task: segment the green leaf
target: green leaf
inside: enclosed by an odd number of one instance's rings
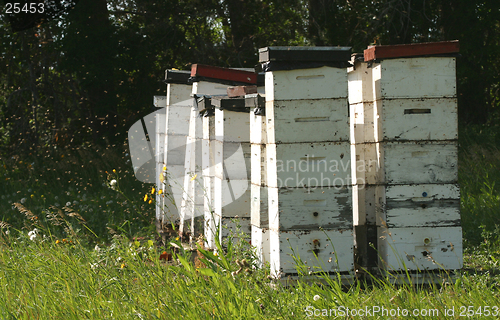
[[[215,278],[217,277],[217,275],[212,269],[208,268],[200,268],[196,270],[201,274],[205,276],[207,276]]]

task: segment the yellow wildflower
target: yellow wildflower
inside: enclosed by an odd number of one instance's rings
[[[146,202],[148,198],[148,196],[146,193],[144,197],[144,202]]]
[[[195,180],[197,176],[197,174],[195,174],[191,179],[191,181]]]
[[[55,243],[58,244],[61,242],[58,240],[57,239]]]
[[[153,203],[152,202],[152,199],[150,199],[148,203],[149,204]]]
[[[123,262],[120,267],[120,269],[122,269],[126,266],[125,265]]]
[[[116,171],[117,170],[113,169],[113,173],[116,173]]]
[[[161,188],[158,192],[159,196],[160,195],[164,192],[163,191]]]
[[[153,188],[152,186],[151,194],[154,194],[155,190],[154,186]]]

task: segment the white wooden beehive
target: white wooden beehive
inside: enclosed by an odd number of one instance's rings
[[[179,211],[182,198],[182,178],[184,174],[185,146],[188,130],[189,115],[191,100],[190,96],[192,87],[188,82],[189,75],[189,71],[170,70],[166,70],[167,94],[165,103],[165,111],[157,121],[157,127],[158,133],[164,135],[163,139],[158,139],[159,146],[163,149],[162,154],[163,156],[157,168],[156,175],[156,180],[157,190],[162,190],[162,194],[157,194],[156,198],[157,202],[157,220],[164,224],[175,222],[179,217]],[[164,167],[168,167],[165,173]]]
[[[379,266],[383,269],[394,271],[407,269],[412,271],[417,270],[423,271],[428,270],[453,270],[463,268],[462,228],[458,226],[450,227],[415,227],[387,228],[382,226],[378,228]]]
[[[215,235],[221,224],[221,216],[217,209],[225,207],[235,213],[233,201],[240,198],[249,197],[250,191],[248,186],[244,187],[241,181],[235,181],[217,183],[217,177],[222,178],[218,171],[219,167],[218,162],[226,154],[226,168],[232,178],[246,173],[250,166],[250,151],[249,142],[242,147],[237,141],[238,137],[232,137],[228,134],[231,130],[226,132],[229,141],[227,146],[218,143],[215,117],[210,113],[200,119],[202,124],[200,153],[202,154],[202,159],[199,165],[201,171],[199,187],[203,190],[204,196],[203,212],[204,216],[204,233],[206,241],[205,246],[215,250]],[[192,74],[194,78],[193,89],[193,96],[216,96],[225,95],[228,87],[245,82],[256,82],[256,74],[246,71],[199,65],[193,65]],[[208,107],[213,110],[209,98],[202,108]],[[248,208],[247,219],[250,220],[250,203],[249,198],[247,202]],[[240,165],[246,162],[248,163],[248,169]],[[220,195],[224,195],[224,199],[218,199]],[[241,150],[246,146],[245,153]],[[193,184],[193,180],[186,183]],[[228,126],[233,127],[234,123]],[[197,112],[202,111],[198,108]],[[238,158],[239,154],[243,157]],[[245,162],[245,154],[247,159]]]
[[[214,139],[215,153],[214,212],[215,220],[221,229],[220,236],[221,243],[226,236],[228,232],[237,232],[234,224],[232,228],[225,223],[228,218],[232,218],[246,226],[244,232],[247,238],[251,239],[251,229],[250,224],[251,214],[251,192],[250,183],[251,161],[250,132],[250,121],[244,98],[212,97],[212,104],[215,108],[215,141]],[[225,234],[222,229],[228,229]]]
[[[388,270],[402,270],[404,266],[411,270],[460,269],[462,259],[458,180],[457,147],[457,120],[455,58],[450,56],[432,56],[437,47],[440,54],[454,52],[456,43],[446,43],[442,44],[423,44],[387,48],[383,46],[365,49],[365,59],[368,63],[356,61],[354,68],[349,70],[349,82],[351,126],[352,161],[358,161],[353,173],[357,184],[353,190],[355,223],[360,232],[375,232],[374,225],[378,230],[377,236],[360,234],[356,236],[358,242],[358,251],[366,255],[369,247],[366,238],[375,239],[380,256],[379,267]],[[432,241],[433,251],[434,260],[443,261],[435,264],[420,247],[420,238],[425,239],[427,248],[431,246],[431,234],[441,242]],[[454,253],[440,245],[446,241],[454,243]],[[432,55],[426,57],[414,56],[420,54]],[[397,52],[404,52],[403,57],[397,56]],[[416,257],[410,263],[409,257]]]
[[[270,242],[269,249],[269,259],[272,275],[279,277],[293,276],[298,274],[294,257],[299,257],[307,264],[308,272],[314,272],[321,268],[325,271],[349,273],[353,271],[353,255],[351,178],[347,91],[347,75],[345,67],[340,67],[340,62],[351,54],[344,48],[321,48],[268,47],[260,50],[261,61],[269,68],[266,73],[266,127],[267,141],[265,150],[266,158],[266,180],[261,182],[261,189],[265,187],[268,193],[268,218]],[[323,62],[336,54],[336,49],[342,52],[338,67]],[[298,66],[295,70],[288,65],[285,69],[280,69],[280,60],[296,62]],[[294,60],[293,56],[303,59],[320,59],[320,63],[311,67],[308,62]],[[254,151],[256,162],[262,154],[256,145]],[[263,177],[256,172],[255,184]],[[254,219],[255,225],[262,223],[261,219]]]
[[[255,253],[261,266],[270,261],[270,253],[269,249],[270,243],[269,236],[268,205],[268,190],[265,184],[267,179],[266,158],[266,147],[267,139],[265,109],[265,96],[255,95],[251,100],[253,104],[249,106],[251,157],[251,226],[252,230],[251,241],[252,245],[256,248]]]

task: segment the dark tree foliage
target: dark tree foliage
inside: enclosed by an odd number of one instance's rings
[[[0,145],[26,149],[41,146],[123,141],[127,129],[133,122],[151,111],[153,95],[165,95],[164,70],[168,68],[189,69],[192,62],[228,67],[254,67],[257,63],[257,52],[260,47],[278,45],[305,45],[352,46],[354,52],[360,52],[371,44],[394,44],[460,39],[461,56],[458,60],[458,84],[460,120],[464,123],[495,123],[499,116],[500,96],[500,2],[491,0],[376,0],[372,1],[326,0],[104,0],[58,1],[50,0],[45,3],[61,3],[46,17],[33,16],[29,19],[25,17],[0,15]]]

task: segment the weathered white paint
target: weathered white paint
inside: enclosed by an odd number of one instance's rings
[[[251,226],[252,230],[251,243],[255,248],[255,254],[257,258],[258,267],[263,267],[265,263],[270,262],[270,239],[269,235],[270,235],[269,229],[265,228],[261,228],[254,225]]]
[[[267,144],[266,150],[267,164],[267,181],[266,185],[270,187],[310,187],[319,186],[323,187],[336,186],[346,186],[351,184],[350,142],[316,142],[314,143],[276,144]]]
[[[154,96],[154,103],[155,107],[162,109],[157,110],[155,114],[155,119],[156,121],[155,128],[155,181],[156,189],[158,190],[162,189],[162,184],[160,180],[160,174],[162,171],[165,164],[164,161],[164,149],[166,134],[165,127],[166,129],[166,97],[162,96]],[[163,198],[160,194],[156,193],[154,198],[156,199],[155,203],[156,221],[163,221],[163,213],[165,209],[164,207]]]
[[[462,227],[394,228],[378,227],[378,235],[379,267],[383,269],[392,270],[434,270],[452,270],[462,268],[463,264]]]
[[[225,110],[221,110],[216,107],[215,114],[215,127],[216,125],[215,134],[215,139],[220,141],[229,142],[250,142],[250,121],[248,113],[242,112],[237,112]]]
[[[184,84],[168,83],[167,86],[167,97],[168,105],[173,105],[186,100],[186,97],[190,97],[190,96],[192,92],[192,85]]]
[[[205,246],[209,248],[216,248],[215,241],[216,228],[215,221],[213,217],[214,207],[213,198],[214,200],[215,166],[215,158],[214,149],[215,147],[212,142],[215,138],[215,133],[214,116],[202,118],[203,124],[202,155],[202,163],[203,185],[205,190],[204,209],[204,224]]]
[[[381,221],[376,217],[380,217],[380,211],[384,210],[385,197],[386,185],[365,185],[359,184],[356,189],[358,197],[357,204],[359,209],[354,212],[355,216],[359,221],[363,221],[365,223],[359,223],[354,225],[363,225],[361,224],[375,225]]]
[[[246,142],[239,143],[237,142],[228,142],[214,141],[216,156],[215,177],[228,180],[249,180],[251,169],[251,148],[250,143]],[[219,162],[219,158],[222,162]]]
[[[385,198],[382,198],[381,209],[377,211],[377,216],[378,226],[384,224],[394,227],[401,227],[460,226],[460,209],[459,190],[458,185],[452,184],[421,184],[415,185],[385,186]]]
[[[266,144],[251,144],[251,180],[252,184],[259,185],[264,185],[267,178],[266,171],[267,173],[266,166]]]
[[[349,141],[349,127],[348,123],[349,115],[349,111],[347,101],[344,97],[337,99],[321,99],[274,101],[266,101],[266,120],[268,136],[268,143],[284,143],[307,142],[330,141],[336,142]]]
[[[250,119],[248,113],[223,110],[216,108],[214,121],[215,125],[215,140],[211,141],[214,148],[214,158],[215,162],[214,171],[214,213],[221,221],[220,229],[225,227],[225,219],[229,217],[236,217],[239,219],[247,219],[250,226],[251,208],[251,194],[250,185],[251,163],[250,128]],[[250,229],[248,232],[250,238]]]
[[[354,66],[347,68],[348,76],[348,98],[350,104],[355,104],[369,101],[373,101],[373,91],[372,72],[372,68],[369,68],[367,63],[360,61],[351,61]]]
[[[278,277],[285,277],[289,274],[297,274],[296,261],[294,258],[299,258],[305,265],[304,273],[323,271],[328,272],[348,272],[353,271],[354,267],[353,236],[352,229],[346,230],[298,231],[279,231],[270,229],[270,253],[271,275]]]
[[[370,141],[371,136],[380,137],[378,141],[405,140],[454,140],[458,139],[458,123],[457,102],[456,98],[443,98],[441,99],[408,99],[378,100],[374,102],[375,121],[377,121],[378,132],[364,137],[366,141]]]
[[[357,184],[353,188],[353,221],[360,231],[371,232],[371,226],[378,226],[378,248],[383,260],[388,260],[388,265],[380,261],[379,265],[392,271],[405,269],[400,262],[404,261],[411,271],[417,268],[440,269],[424,258],[420,242],[427,238],[425,246],[432,248],[434,261],[445,260],[444,269],[454,269],[462,266],[461,234],[459,208],[459,190],[457,184],[457,115],[455,57],[420,57],[415,58],[385,59],[372,64],[356,61],[354,68],[348,69],[351,137],[351,162],[356,164],[352,169],[353,181]],[[439,237],[457,243],[454,253],[442,246]],[[355,235],[361,244],[360,251],[368,243],[365,235]],[[432,240],[429,234],[437,234]],[[407,255],[416,258],[407,260]]]
[[[366,183],[371,184],[414,184],[437,183],[456,183],[458,178],[457,151],[457,145],[456,141],[440,142],[423,141],[421,142],[387,142],[364,144],[363,146],[365,154],[364,158]]]
[[[250,128],[250,142],[253,144],[267,144],[266,115],[255,115],[254,111],[255,109],[251,107],[249,116]]]
[[[387,59],[372,65],[372,77],[374,93],[373,101],[383,98],[419,98],[442,97],[456,97],[456,57],[418,57],[416,58]]]
[[[347,74],[346,69],[342,68],[324,67],[318,68],[289,70],[266,72],[265,76],[266,96],[266,101],[271,101],[303,99],[347,98]]]
[[[157,122],[158,126],[164,133],[163,142],[159,141],[163,148],[163,154],[162,165],[157,167],[156,174],[156,182],[157,190],[162,190],[162,194],[157,196],[157,211],[157,218],[161,224],[165,224],[175,222],[179,217],[179,211],[182,198],[182,183],[181,179],[184,174],[185,148],[185,144],[188,132],[190,107],[192,100],[190,97],[192,86],[187,84],[168,83],[167,86],[167,94],[165,104],[165,115],[162,116],[161,122]],[[161,182],[160,176],[164,174],[168,177]],[[157,100],[158,105],[163,104],[162,99]],[[169,166],[167,172],[162,168]]]
[[[269,226],[268,205],[268,188],[260,185],[251,184],[251,224],[260,228],[266,228]]]
[[[199,215],[199,213],[195,214],[194,205],[189,199],[193,199],[201,197],[207,200],[208,204],[203,206],[202,215],[210,215],[211,213],[205,211],[205,208],[210,208],[211,202],[209,198],[204,196],[206,192],[204,182],[202,178],[203,174],[202,168],[203,162],[202,156],[199,162],[196,161],[197,155],[203,152],[201,143],[200,148],[196,148],[197,142],[203,139],[203,124],[202,120],[199,116],[199,110],[193,98],[193,103],[190,110],[189,125],[189,131],[186,140],[185,173],[184,182],[184,192],[181,207],[181,217],[180,232],[183,233],[183,223],[186,218],[191,218],[191,235],[195,234],[194,225],[195,227],[194,219],[195,215]],[[206,94],[210,95],[221,94],[225,94],[228,86],[226,85],[204,81],[193,82],[192,95],[199,95]],[[195,177],[200,177],[201,182],[197,181]],[[207,190],[209,195],[212,190]]]
[[[278,196],[279,212],[270,212],[270,215],[278,216],[279,224],[279,230],[319,230],[320,228],[327,229],[352,229],[352,201],[350,188],[345,187],[339,188],[331,187],[333,188],[288,188],[278,189]]]

